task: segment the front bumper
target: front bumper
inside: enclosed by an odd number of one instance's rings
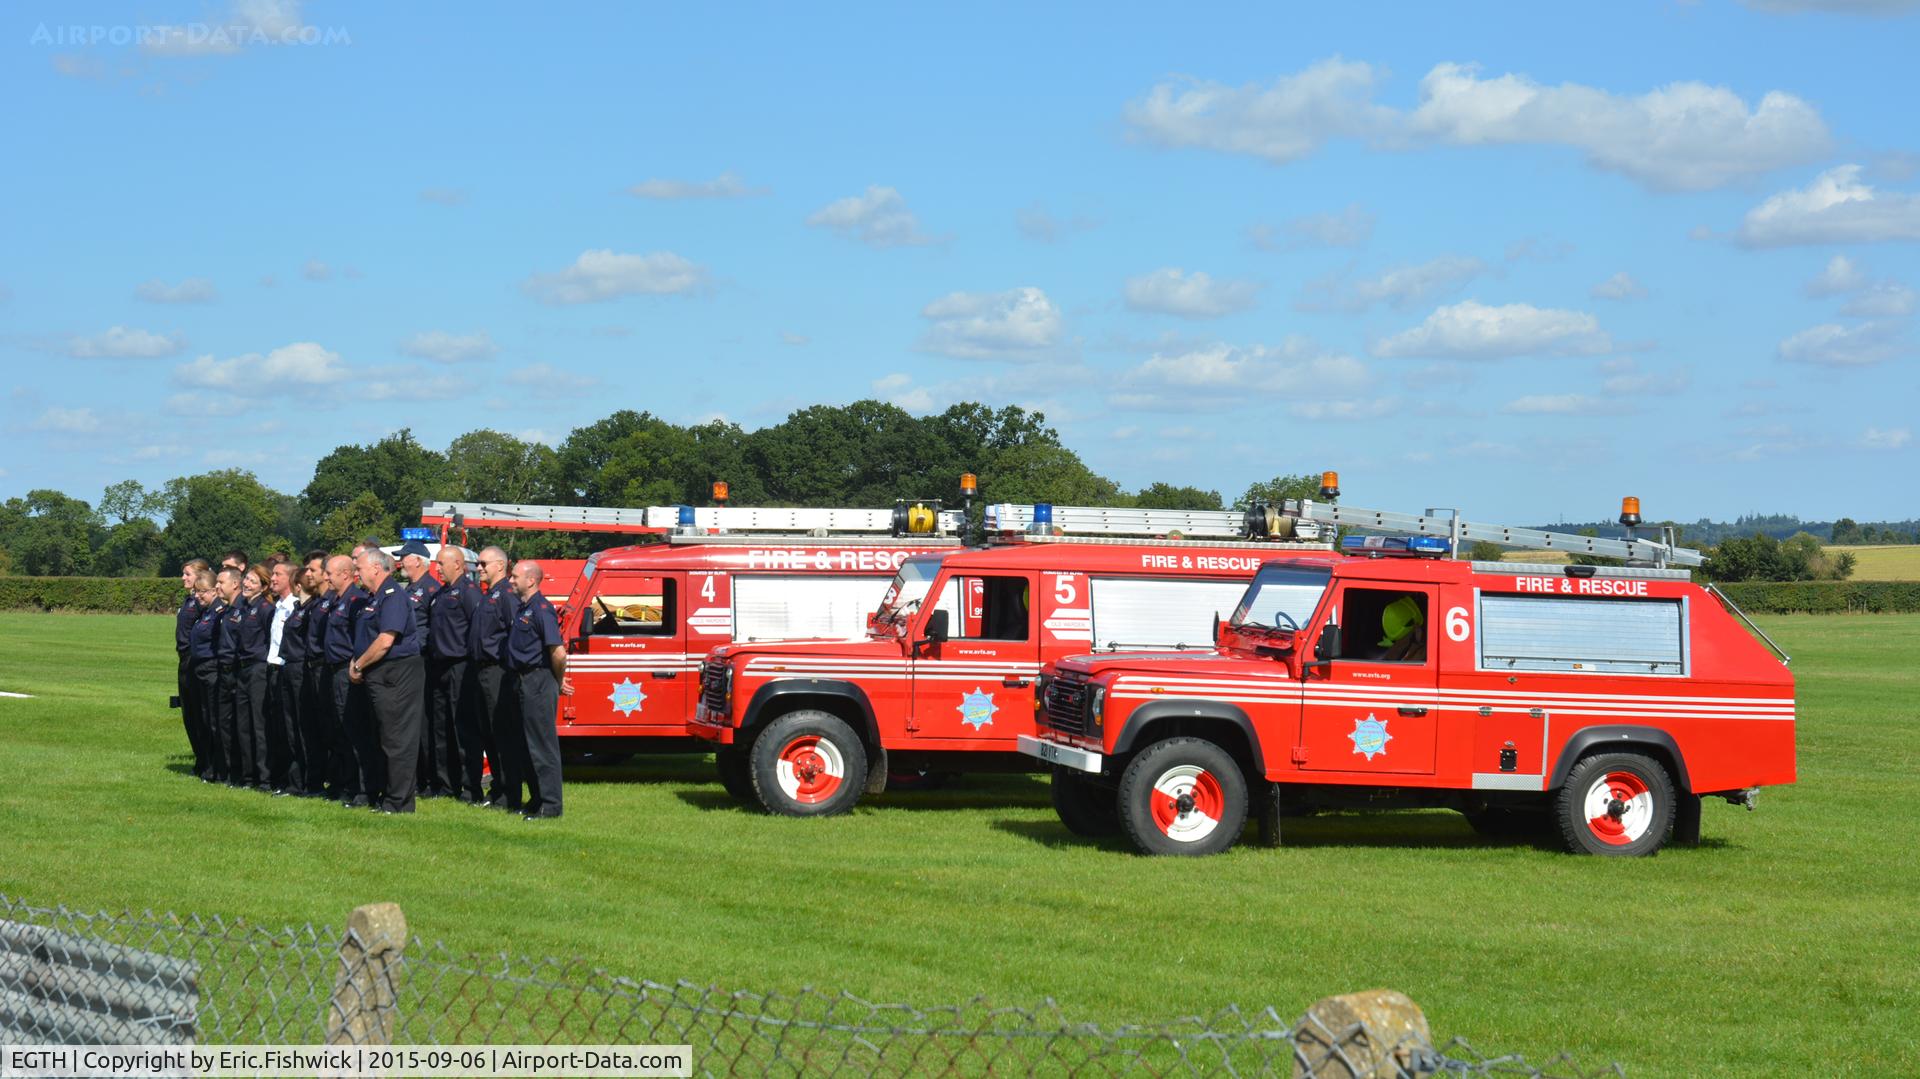
[[[1054,741],[1023,734],[1017,736],[1017,748],[1020,753],[1054,764],[1081,771],[1098,774],[1103,770],[1103,758],[1102,754]]]
[[[695,716],[687,725],[688,733],[703,740],[723,745],[734,744],[736,730],[730,723],[728,717],[710,710],[703,704],[697,708]]]

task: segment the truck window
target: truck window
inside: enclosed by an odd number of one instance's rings
[[[593,595],[585,616],[592,636],[612,636],[672,635],[676,626],[675,583],[670,577],[614,577],[605,581],[606,591]]]
[[[1297,629],[1305,627],[1319,604],[1331,575],[1330,570],[1324,566],[1298,566],[1282,564],[1268,564],[1259,571],[1234,610],[1230,623],[1236,627],[1261,627],[1279,629]]]
[[[864,630],[867,617],[890,587],[888,578],[876,576],[856,577],[850,576],[735,574],[732,581],[735,639],[744,641],[858,637]]]
[[[1136,648],[1168,648],[1181,645],[1212,647],[1214,618],[1232,612],[1247,588],[1241,581],[1127,579],[1123,578],[1095,578],[1091,582],[1093,648],[1097,651]]]
[[[951,577],[942,591],[939,609],[966,612],[966,617],[950,617],[950,634],[952,638],[1021,641],[1029,639],[1031,594],[1027,578],[1023,576],[984,576],[976,578]],[[969,610],[966,599],[969,580],[979,582],[977,620],[975,611]]]
[[[1341,615],[1341,646],[1339,658],[1372,662],[1424,663],[1427,655],[1427,599],[1424,593],[1387,589],[1347,588],[1344,593]]]
[[[1584,671],[1681,675],[1685,674],[1686,609],[1683,600],[1590,598],[1502,595],[1483,595],[1480,600],[1480,666],[1492,670]]]

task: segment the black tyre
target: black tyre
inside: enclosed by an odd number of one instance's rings
[[[1641,856],[1655,853],[1664,843],[1673,819],[1675,801],[1673,784],[1664,767],[1644,755],[1628,753],[1605,753],[1584,758],[1575,765],[1556,798],[1557,820],[1567,848],[1572,852],[1616,856]]]
[[[1234,845],[1246,823],[1249,789],[1239,766],[1221,747],[1201,739],[1182,737],[1156,743],[1139,753],[1122,774],[1116,803],[1123,830],[1141,853],[1197,856],[1218,853]]]
[[[1080,772],[1055,765],[1052,772],[1051,787],[1053,805],[1063,825],[1075,835],[1091,838],[1100,838],[1118,834],[1121,829],[1116,790],[1102,785]]]
[[[1476,833],[1486,838],[1498,840],[1531,840],[1544,838],[1554,834],[1555,817],[1548,808],[1491,807],[1473,811],[1463,811],[1463,815]]]
[[[748,751],[749,771],[756,798],[770,813],[791,816],[825,816],[846,812],[859,800],[869,768],[864,744],[844,721],[824,711],[804,710],[782,715],[761,731]]]
[[[738,800],[752,802],[756,797],[746,750],[729,746],[716,751],[716,766],[721,783],[728,794]]]

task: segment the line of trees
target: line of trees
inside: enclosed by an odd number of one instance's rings
[[[926,418],[869,399],[844,406],[816,406],[793,412],[784,422],[750,432],[728,421],[679,426],[644,412],[623,410],[573,431],[557,448],[486,429],[467,432],[439,451],[421,444],[407,428],[367,445],[342,445],[317,461],[311,480],[297,493],[274,491],[244,469],[219,470],[173,479],[155,491],[129,479],[108,488],[95,506],[57,491],[39,489],[0,505],[0,571],[21,575],[170,576],[181,562],[238,547],[250,552],[346,549],[365,535],[396,541],[400,527],[417,523],[423,501],[626,506],[707,504],[712,481],[727,480],[732,504],[885,507],[898,498],[939,498],[954,505],[961,472],[979,476],[977,503],[1022,502],[1205,509],[1225,507],[1219,491],[1157,482],[1132,492],[1087,467],[1037,411],[963,403]],[[473,543],[497,542],[524,557],[579,557],[631,537],[476,529]],[[1318,479],[1299,474],[1253,485],[1236,501],[1312,495]]]

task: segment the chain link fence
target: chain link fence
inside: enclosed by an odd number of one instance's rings
[[[1301,1018],[1235,1008],[1157,1023],[1106,1025],[1074,1020],[1049,999],[1036,1007],[1001,1007],[980,999],[942,1008],[871,1002],[841,991],[747,992],[623,977],[581,961],[459,953],[408,934],[399,908],[383,903],[353,911],[345,931],[311,926],[267,928],[236,919],[147,912],[112,914],[39,907],[0,895],[0,1042],[80,1044],[691,1044],[696,1074],[709,1075],[1285,1075],[1320,1077],[1527,1076],[1575,1079],[1626,1074],[1616,1065],[1586,1071],[1565,1055],[1540,1064],[1480,1052],[1460,1039],[1435,1045],[1418,1010],[1400,998],[1417,1022],[1377,1021],[1377,1013],[1316,1006]]]

